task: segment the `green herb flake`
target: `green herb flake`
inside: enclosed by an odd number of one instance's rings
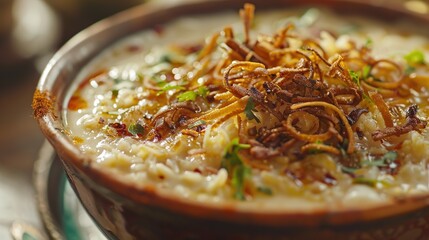
[[[144,128],[141,124],[137,123],[135,124],[133,124],[129,125],[128,130],[131,134],[135,136],[140,135],[144,133]]]
[[[161,90],[163,91],[176,90],[184,90],[185,88],[185,87],[178,85],[173,85],[167,84],[163,86]]]
[[[124,81],[123,79],[119,78],[113,78],[113,80],[116,85]]]
[[[357,184],[361,184],[370,186],[371,187],[375,187],[378,182],[377,180],[373,179],[365,178],[363,177],[353,178],[353,183]]]
[[[264,194],[272,196],[270,195],[273,195],[273,192],[269,187],[263,186],[258,186],[257,189],[258,191]]]
[[[233,186],[235,190],[234,194],[234,198],[240,200],[245,200],[245,195],[244,191],[245,187],[245,183],[246,179],[250,176],[251,172],[250,168],[244,165],[240,165],[235,167],[233,171],[233,175],[231,180],[232,186]]]
[[[175,49],[169,49],[171,50],[167,53],[159,57],[158,64],[167,64],[171,65],[180,64],[185,62],[185,57]]]
[[[382,158],[382,160],[383,160],[390,163],[396,160],[398,156],[397,152],[393,151],[390,151],[385,154],[384,155]]]
[[[156,84],[157,86],[162,88],[163,87],[167,85],[168,84],[165,80],[155,79]]]
[[[188,101],[194,101],[198,96],[202,97],[206,97],[208,94],[209,90],[205,86],[201,86],[195,91],[187,91],[179,95],[177,98],[179,102]]]
[[[153,74],[150,80],[156,84],[156,86],[161,87],[166,86],[168,82],[166,80],[167,77],[164,74],[160,73],[156,73],[158,74]]]
[[[410,75],[416,71],[416,68],[408,65],[405,69],[404,71],[405,75]]]
[[[372,187],[377,187],[378,184],[380,184],[384,186],[388,186],[389,184],[388,182],[380,180],[367,178],[363,177],[356,177],[358,178],[354,178],[353,181],[354,184],[361,184],[366,185]]]
[[[206,123],[206,121],[202,120],[198,120],[188,125],[188,128],[191,129],[198,126],[203,125],[207,124]]]
[[[367,79],[369,76],[370,78],[371,66],[367,65],[363,67],[362,72],[362,77],[363,79]]]
[[[251,175],[251,169],[247,166],[246,166],[237,153],[241,150],[250,148],[250,145],[246,144],[240,144],[238,138],[234,138],[228,146],[222,160],[221,165],[222,168],[225,168],[231,177],[231,183],[234,190],[234,198],[241,200],[245,200],[244,188],[246,179]]]
[[[372,46],[373,42],[374,41],[370,38],[367,38],[366,42],[365,43],[365,47],[369,48],[370,47]]]
[[[177,100],[180,102],[189,101],[194,101],[198,95],[196,92],[192,91],[187,91],[183,93],[181,93],[181,94],[177,96]]]
[[[157,96],[158,96],[168,91],[173,90],[185,90],[185,87],[181,86],[182,85],[177,85],[165,84],[157,94]]]
[[[341,171],[345,173],[352,174],[354,174],[356,172],[357,168],[348,167],[344,166],[341,166]]]
[[[209,89],[205,86],[200,86],[197,90],[197,94],[202,97],[206,97],[209,93]]]
[[[378,159],[371,161],[368,160],[361,162],[361,165],[365,166],[369,166],[384,167],[388,166],[396,160],[398,156],[397,152],[393,151],[390,151],[386,153],[379,159]]]
[[[254,118],[256,122],[259,123],[260,123],[260,121],[254,113],[255,112],[256,112],[255,108],[255,104],[253,100],[253,98],[249,98],[249,99],[245,107],[244,112],[248,120],[253,120]]]
[[[374,102],[364,91],[363,94],[363,98],[368,102],[372,104],[374,104]]]
[[[111,99],[114,100],[117,98],[119,91],[118,89],[115,89],[111,91],[112,95]]]
[[[416,65],[425,64],[425,57],[423,52],[418,50],[414,50],[404,56],[404,58],[407,62],[408,64],[412,66]]]
[[[349,70],[350,78],[351,76],[352,81],[358,85],[359,87],[360,85],[360,76],[359,76],[360,74],[352,70]]]
[[[351,78],[353,82],[357,84],[360,89],[361,87],[360,79],[362,75],[363,80],[364,79],[368,78],[370,75],[371,67],[367,65],[362,70],[362,72],[356,72],[352,70],[349,70],[349,73]],[[363,98],[368,101],[368,102],[373,103],[372,99],[364,92],[363,93]]]
[[[24,232],[22,235],[22,240],[37,240],[37,237],[36,237],[32,235],[28,232]]]
[[[165,54],[161,56],[159,60],[159,63],[172,63],[172,57],[170,55],[166,54]]]

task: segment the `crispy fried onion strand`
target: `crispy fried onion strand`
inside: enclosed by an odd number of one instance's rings
[[[406,123],[402,125],[392,127],[388,127],[382,130],[378,130],[373,133],[372,135],[373,139],[377,141],[380,140],[393,136],[399,136],[414,130],[419,132],[423,130],[427,125],[427,121],[419,119],[416,115],[417,115],[417,111],[418,109],[417,105],[412,105],[407,109]]]
[[[386,127],[393,127],[393,120],[388,107],[381,94],[372,91],[368,93],[370,94],[369,95],[372,99],[380,112],[382,116]]]
[[[245,4],[243,9],[240,10],[239,13],[240,16],[244,25],[244,32],[245,36],[244,43],[247,44],[249,43],[250,39],[249,34],[250,36],[250,27],[253,21],[254,15],[254,10],[255,8],[253,4]]]
[[[325,102],[307,102],[303,103],[298,103],[291,106],[291,109],[294,110],[306,107],[311,107],[320,106],[332,110],[337,113],[345,127],[348,137],[349,142],[348,144],[347,153],[353,153],[354,149],[354,140],[353,131],[348,121],[346,115],[345,117],[344,112],[337,107],[329,103]]]
[[[390,136],[403,134],[413,130],[420,131],[426,127],[426,122],[416,117],[416,107],[409,107],[405,125],[394,126],[398,117],[391,114],[389,110],[392,106],[391,98],[399,96],[399,90],[403,85],[403,71],[397,63],[386,59],[374,59],[369,48],[365,46],[359,47],[353,40],[349,41],[350,49],[346,49],[330,55],[321,40],[299,36],[293,23],[286,24],[272,35],[259,34],[253,41],[250,33],[254,15],[254,5],[246,4],[240,13],[244,29],[243,41],[239,41],[231,26],[209,37],[194,61],[173,64],[172,68],[190,73],[185,84],[188,90],[194,90],[201,86],[207,87],[210,91],[206,98],[193,100],[195,105],[205,105],[197,109],[184,107],[176,104],[174,97],[186,90],[180,90],[175,95],[167,96],[169,107],[167,111],[157,113],[147,126],[151,131],[149,137],[154,139],[163,138],[169,131],[176,132],[203,119],[215,129],[228,120],[237,116],[239,141],[250,144],[249,159],[268,159],[282,155],[289,156],[298,150],[302,153],[323,152],[338,155],[342,145],[347,144],[346,153],[354,153],[355,143],[353,130],[361,115],[368,112],[369,104],[374,104],[380,112],[387,128],[373,132],[373,140],[382,140]],[[149,79],[145,79],[143,85],[154,92],[162,90]],[[165,73],[166,82],[176,87],[175,76],[172,71]],[[202,133],[185,129],[182,133],[194,137]],[[371,101],[368,105],[363,100]],[[302,155],[295,158],[301,159]]]
[[[304,111],[297,111],[290,114],[287,119],[283,124],[289,134],[294,137],[302,141],[309,142],[326,141],[332,136],[332,132],[327,131],[321,134],[314,134],[319,128],[319,118],[311,114]],[[301,129],[299,130],[293,125],[295,121],[297,126],[300,122]]]
[[[303,152],[318,151],[328,152],[333,154],[338,155],[342,152],[336,148],[325,144],[317,143],[309,143],[301,147],[301,151]]]
[[[224,121],[233,116],[243,112],[247,102],[249,98],[248,96],[241,98],[228,105],[224,107],[215,109],[207,112],[200,116],[189,120],[187,124],[192,124],[200,120],[217,122],[219,125],[221,121]]]

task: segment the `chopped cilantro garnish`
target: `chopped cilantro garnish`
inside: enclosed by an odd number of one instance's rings
[[[197,94],[202,97],[206,97],[209,93],[209,89],[205,86],[200,86],[197,90]]]
[[[264,186],[258,186],[257,189],[258,191],[267,195],[273,195],[273,191],[268,187]]]
[[[201,86],[195,91],[187,91],[179,95],[178,96],[177,98],[179,102],[188,101],[194,101],[198,96],[205,97],[206,97],[209,91],[206,86]]]
[[[367,79],[370,75],[371,70],[371,66],[367,65],[363,67],[362,72],[362,77],[363,79]]]
[[[387,166],[392,163],[396,160],[398,156],[397,152],[393,151],[389,151],[380,158],[372,161],[363,161],[361,164],[364,166],[372,166],[383,167]]]
[[[117,98],[119,91],[118,89],[115,89],[110,92],[112,92],[112,96],[111,99],[113,100]]]
[[[38,236],[38,235],[35,236],[31,234],[29,233],[30,231],[28,232],[24,231],[22,235],[22,238],[19,239],[26,240],[37,240],[38,238],[39,237],[35,237]]]
[[[168,91],[173,90],[185,90],[185,87],[181,86],[182,85],[177,85],[165,84],[157,94],[157,96],[158,96]]]
[[[221,167],[226,169],[231,177],[231,183],[234,189],[234,197],[239,200],[245,200],[244,189],[246,179],[250,176],[251,172],[251,168],[245,165],[238,154],[239,150],[247,149],[251,146],[247,144],[240,144],[238,138],[234,138],[228,146],[225,153],[221,163]]]
[[[362,69],[362,72],[356,72],[352,70],[349,70],[349,73],[352,81],[357,84],[359,88],[361,88],[361,84],[360,81],[362,76],[362,79],[367,79],[370,75],[371,67],[367,65]],[[371,103],[373,103],[372,99],[364,92],[363,93],[363,98]]]
[[[157,64],[167,64],[172,65],[185,62],[184,61],[184,56],[175,50],[174,49],[170,49],[171,51],[161,56],[160,57]]]
[[[357,169],[355,168],[343,166],[341,166],[341,168],[342,172],[350,174],[354,174]]]
[[[351,76],[352,81],[358,85],[359,87],[360,85],[360,76],[359,76],[360,74],[352,70],[349,70],[350,78]]]
[[[366,185],[372,187],[376,187],[378,183],[379,184],[382,184],[384,186],[388,186],[389,184],[390,183],[381,180],[373,179],[362,177],[358,177],[353,179],[353,183],[357,184],[361,184]]]
[[[167,82],[163,80],[159,79],[155,79],[156,83],[157,86],[162,88],[163,87],[168,84],[167,83]]]
[[[167,77],[161,72],[162,73],[153,74],[151,78],[149,79],[157,85],[155,86],[161,87],[166,86],[168,82],[166,80]]]
[[[338,148],[340,151],[342,157],[345,158],[349,158],[347,151],[348,146],[349,142],[349,140],[345,138],[343,141],[343,142],[338,144]]]
[[[362,68],[362,71],[354,72],[356,71],[350,70],[349,69],[349,73],[352,80],[354,82],[360,87],[360,80],[363,79],[368,79],[366,78],[370,77],[371,67],[372,66],[366,65]]]
[[[412,51],[403,57],[407,62],[408,64],[412,66],[421,64],[425,64],[425,57],[423,52],[418,50],[414,50]]]
[[[137,136],[135,135],[140,135],[144,133],[144,127],[138,123],[134,124],[129,125],[128,130],[132,135]]]
[[[233,176],[231,181],[232,185],[235,189],[234,198],[240,200],[245,200],[244,190],[246,178],[250,177],[251,172],[251,168],[248,167],[244,165],[239,165],[234,168],[233,172]]]
[[[162,91],[177,90],[182,90],[186,89],[182,86],[178,85],[173,85],[167,84],[162,87]]]
[[[177,100],[180,102],[187,101],[194,101],[198,95],[197,94],[195,91],[187,91],[183,93],[181,93],[181,94],[177,96]]]
[[[114,83],[117,84],[118,84],[124,81],[122,78],[113,78]]]
[[[365,43],[365,47],[369,48],[370,47],[372,46],[373,42],[374,41],[370,38],[367,38],[366,42]]]
[[[254,113],[255,109],[255,104],[252,98],[249,98],[249,99],[245,107],[244,112],[248,120],[251,120],[255,119],[256,121],[256,122],[260,123],[260,121]]]
[[[171,63],[172,61],[172,59],[170,55],[166,54],[165,54],[161,56],[159,60],[159,63]]]
[[[405,69],[404,72],[406,75],[409,75],[415,72],[416,70],[416,68],[408,65]]]
[[[307,152],[310,154],[317,154],[322,153],[324,152],[316,148],[313,149],[311,149]],[[318,139],[317,141],[313,143],[317,144],[324,144],[324,142],[319,140]]]

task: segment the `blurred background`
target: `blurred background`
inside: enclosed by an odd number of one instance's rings
[[[15,220],[31,224],[38,228],[43,229],[37,210],[34,197],[35,193],[33,188],[32,171],[33,164],[38,155],[43,142],[43,137],[32,115],[31,103],[33,93],[40,75],[48,60],[56,50],[75,34],[84,28],[105,17],[143,2],[143,0],[6,0],[0,0],[0,239],[13,239],[10,233],[11,225]]]
[[[142,4],[143,0],[4,0],[0,0],[0,239],[12,239],[10,232],[11,225],[15,221],[28,223],[38,228],[43,229],[37,210],[34,196],[35,192],[33,188],[32,171],[34,161],[38,156],[40,148],[43,142],[43,138],[35,121],[32,116],[31,102],[33,93],[41,73],[47,62],[54,52],[76,33],[95,22],[105,17],[138,4]],[[391,0],[401,2],[406,9],[429,15],[428,0]]]

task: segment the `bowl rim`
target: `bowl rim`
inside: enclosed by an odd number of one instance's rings
[[[262,212],[257,210],[240,209],[234,204],[226,203],[211,205],[193,200],[177,197],[177,195],[161,192],[149,186],[141,188],[114,177],[110,174],[92,166],[90,157],[83,155],[65,134],[61,116],[63,102],[56,101],[61,94],[57,94],[60,90],[57,82],[64,77],[62,71],[69,66],[66,60],[70,60],[70,56],[83,49],[89,44],[94,44],[93,40],[113,29],[117,31],[104,43],[108,45],[139,30],[145,30],[140,26],[117,30],[126,24],[147,18],[155,14],[162,14],[173,11],[177,13],[171,20],[186,13],[196,13],[195,9],[204,9],[213,8],[218,9],[220,4],[227,4],[227,6],[236,8],[246,2],[251,2],[257,5],[263,2],[267,5],[280,4],[321,4],[316,0],[286,0],[242,1],[214,0],[205,2],[197,0],[165,3],[150,2],[130,9],[103,20],[80,32],[59,49],[49,62],[43,72],[36,89],[33,100],[34,115],[44,135],[54,147],[61,158],[66,169],[73,169],[81,174],[83,179],[90,185],[101,192],[112,192],[130,204],[140,204],[166,210],[177,214],[207,219],[253,224],[257,221],[259,225],[301,227],[328,226],[328,227],[345,226],[358,223],[378,221],[384,219],[414,215],[418,212],[429,212],[429,193],[394,199],[395,200],[370,207],[363,207],[349,208],[338,210],[326,209],[307,211]],[[334,6],[339,3],[343,3],[375,10],[383,10],[386,14],[399,13],[418,21],[429,22],[429,16],[424,15],[409,11],[389,1],[367,2],[363,0],[327,0],[322,2],[325,6]]]

